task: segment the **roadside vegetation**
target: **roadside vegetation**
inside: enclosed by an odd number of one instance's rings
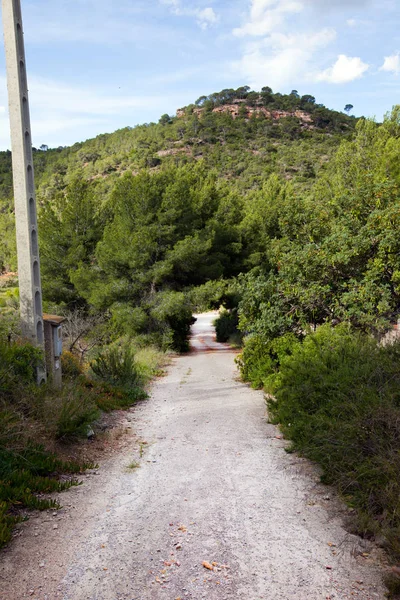
[[[67,351],[62,355],[63,385],[62,390],[55,390],[49,384],[38,387],[35,382],[36,368],[44,361],[40,351],[23,342],[12,329],[13,321],[6,312],[2,317],[3,328],[8,323],[14,341],[1,340],[0,345],[0,547],[10,541],[15,524],[26,518],[30,509],[43,510],[60,508],[59,501],[48,496],[55,492],[61,492],[79,484],[78,475],[88,468],[94,468],[94,464],[77,460],[66,460],[59,457],[73,453],[88,438],[101,431],[102,414],[131,407],[136,402],[147,397],[146,385],[151,378],[162,373],[162,368],[166,363],[165,353],[150,347],[136,352],[133,346],[125,340],[113,343],[104,348],[94,347],[88,357],[82,362],[77,354]]]
[[[83,433],[101,412],[128,406],[144,396],[145,381],[162,370],[163,352],[188,350],[188,335],[195,310],[224,307],[216,326],[219,340],[243,345],[238,362],[244,380],[268,392],[271,415],[298,451],[322,464],[325,481],[335,484],[358,516],[355,526],[362,535],[379,538],[396,560],[400,559],[399,503],[400,467],[398,343],[381,343],[398,321],[400,305],[400,107],[395,107],[382,124],[326,109],[311,96],[274,94],[267,86],[258,93],[244,87],[202,97],[175,116],[163,115],[159,122],[118,131],[74,146],[34,152],[38,192],[42,274],[46,310],[67,316],[63,368],[68,377],[63,393],[55,400],[50,389],[29,394],[29,403],[1,396],[7,410],[62,441]],[[0,153],[0,270],[16,271],[10,153]],[[19,294],[14,276],[0,280],[1,342],[5,349],[20,348],[15,317]],[[47,404],[53,405],[51,420],[41,421]],[[27,398],[26,382],[20,398]]]

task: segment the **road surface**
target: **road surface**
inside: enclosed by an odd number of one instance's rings
[[[215,341],[211,324],[215,314],[199,315],[193,328],[192,353],[174,359],[167,376],[154,383],[151,398],[127,413],[127,433],[121,451],[102,462],[98,470],[85,476],[83,485],[60,495],[63,511],[41,513],[22,526],[21,534],[0,556],[0,599],[5,600],[37,599],[90,600],[310,600],[384,599],[384,592],[375,550],[343,529],[342,520],[347,513],[330,489],[319,484],[317,469],[306,460],[286,453],[278,430],[267,422],[263,393],[250,389],[238,380],[233,351]]]

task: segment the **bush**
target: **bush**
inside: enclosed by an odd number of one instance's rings
[[[233,309],[232,311],[225,310],[221,311],[220,315],[214,323],[216,332],[216,337],[217,341],[223,343],[228,342],[230,338],[238,333],[238,317],[237,310]]]
[[[62,370],[63,376],[75,378],[82,374],[83,370],[80,362],[78,357],[77,357],[71,352],[67,351],[63,351],[61,356],[61,360]]]
[[[156,294],[152,303],[150,310],[150,314],[153,321],[154,329],[160,334],[161,349],[166,350],[172,349],[180,352],[185,352],[189,350],[189,340],[190,328],[194,321],[192,314],[192,304],[185,293],[180,292],[170,291],[164,291]]]
[[[4,342],[0,344],[0,398],[12,398],[21,386],[30,386],[36,381],[36,369],[43,361],[43,356],[40,350],[28,344],[9,344]]]
[[[142,377],[135,359],[134,353],[130,345],[127,343],[121,346],[114,345],[100,352],[90,365],[93,372],[98,379],[114,386],[126,388],[134,388],[140,386],[142,382]]]
[[[288,333],[281,337],[272,339],[265,338],[257,334],[253,334],[245,338],[245,342],[243,350],[236,360],[243,380],[251,383],[252,387],[258,389],[263,388],[270,388],[274,379],[278,374],[280,364],[284,357],[291,354],[296,346],[300,344],[299,340],[293,333]]]
[[[168,358],[167,354],[161,351],[156,346],[148,346],[137,351],[135,357],[139,368],[145,380],[149,381],[152,377],[164,374],[164,368],[168,363]]]
[[[57,411],[55,426],[55,435],[56,439],[69,440],[79,437],[85,437],[91,425],[99,417],[99,412],[95,400],[94,395],[90,393],[84,388],[79,385],[70,385],[64,384],[60,399],[58,402],[59,406],[51,407]]]
[[[324,471],[323,482],[336,484],[347,501],[358,510],[358,521],[360,532],[369,535],[379,532],[385,536],[389,548],[396,557],[400,556],[400,342],[384,347],[368,336],[354,333],[345,325],[334,329],[326,324],[314,334],[308,335],[302,344],[295,347],[293,353],[282,360],[279,374],[275,379],[272,389],[276,398],[269,401],[269,408],[285,434],[292,440],[294,449],[321,464]]]

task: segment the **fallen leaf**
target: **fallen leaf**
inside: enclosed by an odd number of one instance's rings
[[[209,562],[205,561],[203,561],[202,564],[203,567],[209,570],[213,571],[213,567]]]
[[[169,567],[173,564],[172,563],[168,561],[164,561],[164,565]]]
[[[216,562],[212,562],[213,567],[214,566],[218,566],[218,563]]]

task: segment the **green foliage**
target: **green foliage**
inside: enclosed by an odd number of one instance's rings
[[[214,323],[216,332],[216,337],[217,341],[223,343],[228,342],[231,337],[238,333],[238,318],[237,311],[238,310],[234,309],[230,311],[226,310],[221,311],[219,316]]]
[[[41,351],[28,344],[8,344],[4,342],[0,344],[0,400],[5,399],[11,399],[17,397],[18,391],[21,387],[25,386],[29,388],[36,380],[36,369],[43,361],[43,357]]]
[[[284,432],[293,442],[293,448],[322,465],[324,471],[323,480],[327,483],[335,483],[347,501],[359,511],[365,534],[382,533],[395,556],[400,557],[399,537],[400,533],[400,457],[400,392],[400,343],[382,347],[373,338],[352,332],[347,324],[336,328],[326,325],[306,337],[303,343],[295,347],[292,353],[281,360],[279,376],[275,380],[272,390],[276,398],[269,400],[269,408]]]
[[[78,437],[85,437],[92,423],[98,418],[99,414],[98,407],[93,394],[88,393],[85,388],[79,385],[69,386],[65,384],[64,385],[58,401],[57,414],[55,426],[55,437],[66,442]]]
[[[62,371],[63,377],[71,377],[75,378],[82,374],[83,370],[82,366],[77,356],[76,356],[71,352],[64,350],[61,357],[61,361]]]
[[[43,495],[66,490],[72,486],[78,485],[78,481],[72,477],[60,481],[56,476],[66,473],[75,474],[93,466],[88,464],[84,465],[73,462],[65,462],[58,459],[55,455],[48,452],[42,446],[30,443],[23,448],[17,450],[5,446],[0,440],[0,548],[11,540],[12,530],[15,524],[22,519],[20,509],[30,509],[45,510],[50,508],[55,509],[60,507],[57,501],[43,497]],[[3,423],[0,415],[0,433],[3,428]]]
[[[142,381],[140,372],[135,360],[134,352],[129,344],[125,344],[121,346],[114,345],[100,351],[90,365],[95,376],[100,380],[113,386],[125,388],[135,388],[141,385]]]
[[[265,338],[258,334],[253,334],[245,338],[243,350],[236,360],[243,380],[251,383],[252,387],[257,389],[264,388],[269,391],[273,383],[279,375],[280,364],[285,357],[291,355],[296,347],[300,344],[299,340],[293,333],[288,333],[280,337],[274,338]]]
[[[44,294],[48,300],[73,306],[82,303],[82,297],[76,288],[75,279],[76,272],[81,281],[84,272],[91,268],[97,243],[101,238],[106,216],[96,197],[95,187],[80,177],[76,177],[64,190],[56,191],[53,196],[47,198],[40,210],[39,223],[41,250],[41,263]]]

